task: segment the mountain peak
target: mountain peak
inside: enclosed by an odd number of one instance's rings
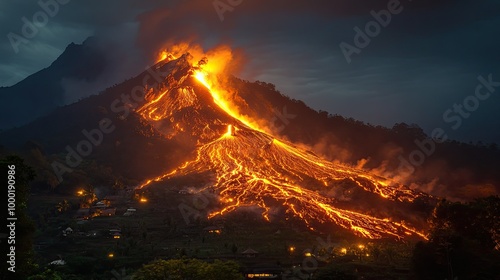
[[[39,117],[47,114],[59,106],[66,105],[65,90],[62,84],[63,80],[77,80],[92,81],[102,74],[106,66],[106,56],[96,46],[93,38],[88,38],[84,43],[80,44],[70,43],[63,52],[50,66],[31,75],[11,87],[0,88],[0,129],[6,129],[25,124]]]

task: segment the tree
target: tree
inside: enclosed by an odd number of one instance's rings
[[[64,278],[57,272],[53,270],[49,269],[48,269],[43,272],[29,277],[28,280],[63,280],[66,278]]]
[[[90,185],[89,184],[87,188],[84,192],[84,194],[81,201],[81,208],[88,208],[98,199],[95,192],[94,187]]]
[[[65,211],[69,210],[71,205],[69,203],[66,199],[61,202],[59,202],[56,206],[57,211],[60,213],[67,212]]]
[[[243,277],[239,271],[239,266],[236,262],[232,261],[227,261],[215,260],[210,266],[207,272],[207,277],[203,278],[208,280],[225,279],[229,280],[232,279],[243,279]]]
[[[500,252],[496,247],[500,230],[500,198],[496,195],[466,203],[452,202],[443,200],[436,205],[430,222],[431,228],[429,242],[421,242],[416,245],[413,254],[412,261],[414,270],[418,277],[424,279],[454,279],[458,274],[462,278],[472,279],[481,278],[494,279],[500,270]]]
[[[339,264],[338,264],[333,263],[325,267],[318,269],[313,278],[313,279],[318,280],[353,280],[358,279],[355,274],[354,269],[348,266]]]
[[[224,261],[216,260],[212,263],[208,263],[197,259],[172,259],[170,260],[156,260],[145,265],[135,273],[134,278],[136,280],[146,280],[150,279],[165,280],[191,280],[240,280],[244,278],[239,271],[239,265],[233,261]]]

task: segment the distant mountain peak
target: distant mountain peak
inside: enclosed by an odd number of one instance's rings
[[[66,105],[65,91],[62,85],[63,79],[91,81],[100,76],[103,72],[107,64],[105,55],[96,46],[93,38],[89,38],[81,44],[70,43],[63,52],[50,66],[39,71],[29,76],[23,80],[12,86],[0,88],[0,129],[6,129],[25,124],[30,122],[38,117],[46,115],[59,106]],[[96,94],[92,92],[87,95]]]

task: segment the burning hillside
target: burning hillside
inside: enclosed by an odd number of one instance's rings
[[[164,53],[157,67],[170,67],[170,72],[163,87],[158,90],[149,88],[146,97],[146,103],[136,111],[168,138],[181,135],[197,142],[196,157],[174,170],[147,181],[139,188],[144,188],[155,182],[164,181],[175,177],[206,173],[213,174],[211,182],[199,187],[199,191],[209,190],[217,194],[221,207],[212,210],[208,218],[229,213],[243,207],[258,207],[267,221],[277,207],[285,210],[285,214],[300,218],[312,230],[318,225],[335,224],[352,231],[357,235],[373,239],[389,236],[400,238],[407,236],[417,236],[425,238],[425,234],[411,227],[403,221],[376,214],[363,212],[364,207],[350,207],[349,204],[371,204],[370,208],[377,208],[377,202],[394,205],[411,204],[417,197],[426,196],[391,181],[345,165],[335,164],[293,144],[276,138],[267,130],[258,126],[255,121],[246,118],[228,98],[229,90],[224,87],[219,75],[224,69],[230,50],[223,49],[203,56],[197,49],[194,54]],[[370,199],[355,202],[353,192]],[[177,52],[186,51],[185,48],[177,48]]]

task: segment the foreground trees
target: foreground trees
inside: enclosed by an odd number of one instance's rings
[[[439,203],[434,210],[431,222],[431,234],[428,242],[421,242],[416,245],[412,260],[415,272],[419,279],[497,279],[500,275],[500,197],[492,196],[465,203],[451,202],[444,200]]]
[[[146,280],[150,279],[165,280],[183,280],[187,279],[200,280],[236,280],[243,279],[242,275],[239,271],[239,266],[236,262],[230,261],[224,261],[216,260],[212,263],[210,263],[195,259],[172,259],[170,260],[157,260],[145,265],[135,273],[133,280]]]

